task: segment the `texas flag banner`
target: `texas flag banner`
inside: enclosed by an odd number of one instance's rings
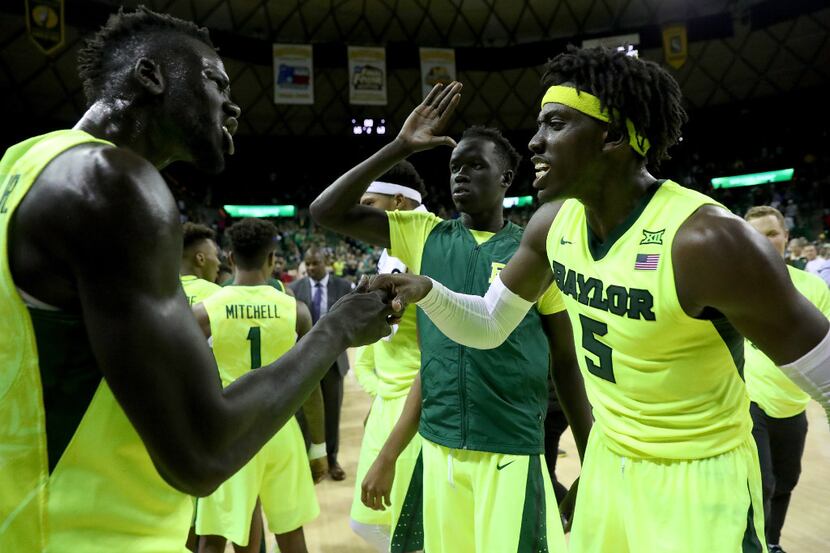
[[[660,254],[637,254],[634,266],[634,270],[656,270],[658,267],[659,257],[660,259]]]

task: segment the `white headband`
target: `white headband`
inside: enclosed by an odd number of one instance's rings
[[[395,196],[393,195],[400,194],[405,197],[413,200],[420,204],[422,203],[422,196],[418,191],[401,185],[379,181],[374,181],[367,190],[367,192]]]

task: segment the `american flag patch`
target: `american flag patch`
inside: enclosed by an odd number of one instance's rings
[[[660,256],[659,254],[637,254],[634,267],[635,270],[655,270],[658,268],[658,264]]]

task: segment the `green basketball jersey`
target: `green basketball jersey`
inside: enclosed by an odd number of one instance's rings
[[[144,445],[105,382],[93,354],[81,314],[27,308],[17,292],[8,267],[8,234],[11,217],[44,167],[58,155],[81,143],[107,143],[81,131],[65,130],[33,138],[9,148],[0,162],[0,257],[5,268],[0,273],[0,301],[3,324],[0,339],[0,551],[46,551],[58,553],[80,551],[85,553],[183,551],[192,509],[191,499],[167,485],[157,472]]]
[[[749,435],[751,424],[743,375],[743,339],[721,314],[713,311],[707,319],[693,319],[683,311],[676,292],[671,249],[678,228],[703,204],[717,204],[712,199],[667,180],[652,187],[626,221],[611,233],[606,242],[600,244],[587,223],[584,205],[574,199],[566,200],[551,226],[547,240],[547,250],[555,280],[563,294],[573,329],[578,358],[596,421],[594,430],[602,432],[611,448],[619,455],[642,458],[691,459],[714,456],[739,446]]]
[[[789,379],[764,353],[747,340],[745,349],[746,353],[746,385],[751,400],[758,404],[768,416],[778,418],[788,418],[803,412],[810,400],[810,396]],[[787,268],[794,286],[827,317],[830,318],[830,290],[827,285],[820,277],[788,265]]]
[[[206,298],[222,288],[222,287],[216,284],[200,278],[194,275],[181,275],[180,278],[182,286],[191,306],[203,302]]]
[[[268,285],[254,286],[233,286],[225,287],[210,296],[203,302],[209,318],[214,352],[223,385],[227,386],[249,371],[271,363],[288,351],[296,343],[296,299]]]

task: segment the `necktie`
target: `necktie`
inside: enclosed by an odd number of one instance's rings
[[[322,283],[318,281],[315,285],[315,288],[312,300],[311,312],[313,324],[315,324],[319,319],[321,314],[322,292]]]

